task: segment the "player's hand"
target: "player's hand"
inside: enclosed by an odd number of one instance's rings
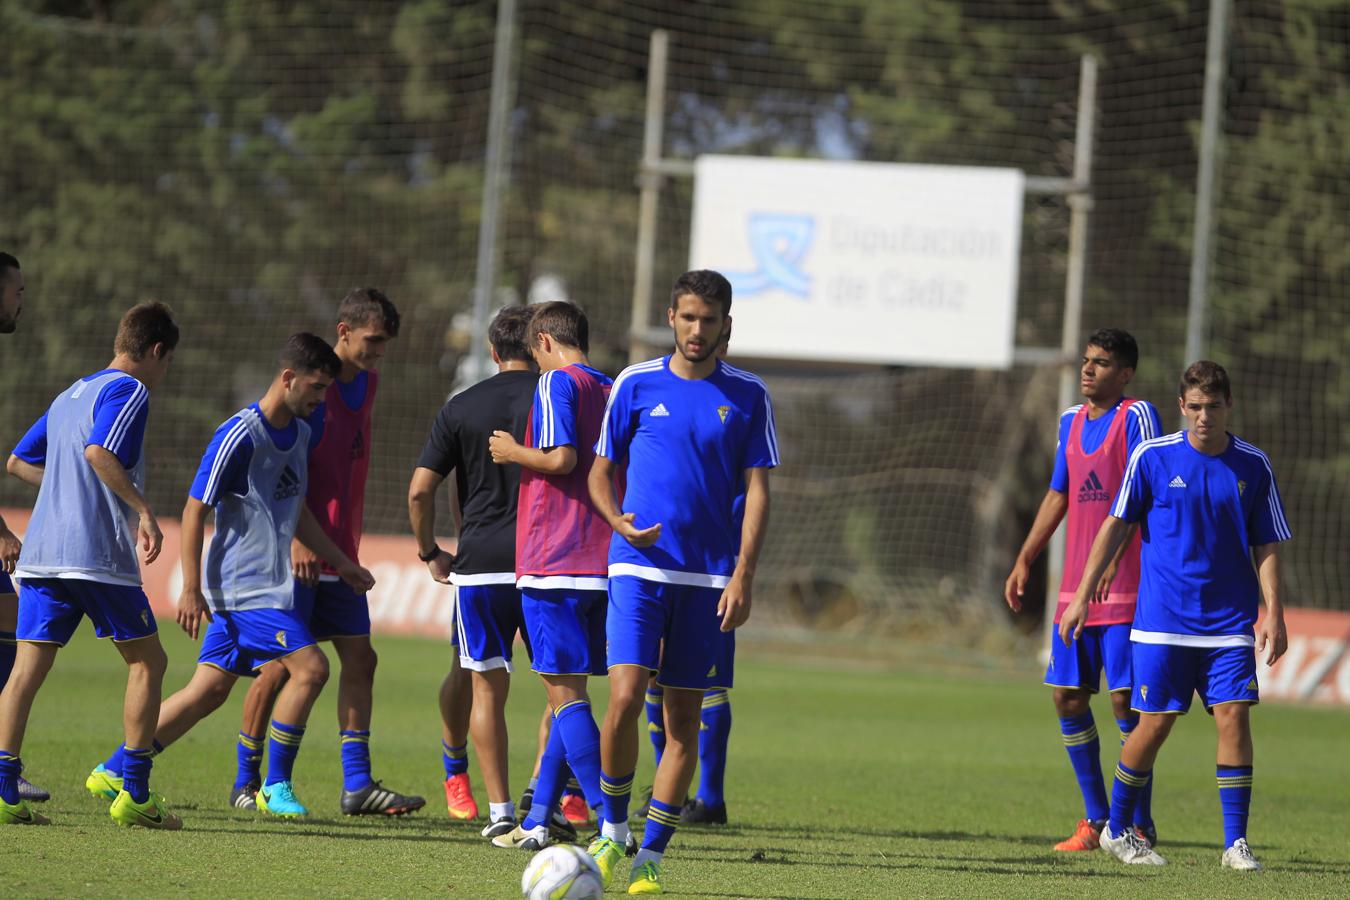
[[[1098,603],[1104,603],[1108,599],[1110,586],[1117,572],[1118,566],[1117,561],[1112,560],[1107,566],[1100,578],[1091,596],[1091,602]]]
[[[337,569],[337,574],[358,593],[365,593],[372,589],[375,583],[375,579],[371,572],[358,564],[348,561],[345,565]]]
[[[295,579],[308,586],[312,586],[318,583],[322,569],[321,561],[317,555],[301,542],[293,539],[291,551],[292,568]]]
[[[659,538],[662,526],[658,523],[645,529],[638,529],[635,525],[635,513],[628,513],[621,516],[615,530],[633,546],[639,548],[645,548],[654,545]]]
[[[1262,621],[1257,631],[1256,640],[1256,652],[1259,658],[1264,655],[1265,665],[1270,666],[1283,656],[1287,649],[1288,643],[1287,633],[1282,611],[1272,614],[1268,614]]]
[[[722,619],[720,628],[722,632],[729,632],[748,621],[751,609],[751,584],[747,578],[733,574],[732,578],[722,593],[718,603],[717,612]]]
[[[191,639],[196,640],[199,635],[200,623],[203,617],[208,621],[212,620],[213,616],[201,590],[197,588],[184,587],[177,603],[176,620]]]
[[[151,564],[158,558],[162,548],[163,536],[153,512],[147,509],[140,516],[138,526],[138,542],[145,551],[145,564]]]
[[[1088,617],[1087,604],[1083,598],[1076,597],[1066,608],[1061,618],[1059,629],[1060,638],[1065,645],[1069,645],[1081,635],[1084,626]]]
[[[1012,571],[1005,582],[1004,591],[1004,598],[1011,611],[1018,612],[1022,610],[1022,597],[1025,591],[1025,586],[1029,576],[1029,566],[1019,557]]]
[[[454,556],[441,549],[438,554],[426,563],[428,569],[434,581],[444,584],[451,584],[450,576],[454,560]]]
[[[489,439],[488,446],[493,462],[499,464],[507,464],[513,462],[514,450],[520,446],[511,433],[500,430],[495,430]]]
[[[21,551],[21,541],[7,528],[0,525],[0,567],[6,573],[12,574],[14,570]]]

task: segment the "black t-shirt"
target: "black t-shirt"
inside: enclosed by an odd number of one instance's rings
[[[463,524],[452,570],[458,574],[515,573],[515,534],[520,475],[519,465],[498,465],[492,461],[487,444],[494,430],[508,431],[523,444],[538,375],[527,371],[501,372],[451,398],[439,412],[417,465],[445,476],[454,471]]]

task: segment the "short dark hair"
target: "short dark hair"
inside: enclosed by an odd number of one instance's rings
[[[1200,360],[1189,365],[1182,375],[1179,386],[1179,397],[1183,398],[1189,389],[1198,389],[1207,396],[1222,397],[1227,401],[1232,400],[1231,384],[1228,373],[1219,363],[1207,360]]]
[[[1111,328],[1102,328],[1092,333],[1087,340],[1087,345],[1098,347],[1106,351],[1121,365],[1132,369],[1137,368],[1139,355],[1137,342],[1131,334],[1121,329]]]
[[[556,341],[565,346],[578,349],[585,353],[589,353],[589,326],[587,317],[580,307],[568,301],[551,301],[536,307],[531,318],[526,338],[527,346],[532,349],[536,346],[540,334],[547,333]]]
[[[348,292],[341,302],[339,309],[339,321],[353,328],[360,328],[378,321],[382,323],[385,331],[391,337],[397,337],[400,324],[400,315],[396,307],[382,291],[371,287],[357,287]]]
[[[307,332],[301,332],[290,335],[278,355],[277,361],[279,368],[293,370],[299,372],[322,372],[336,379],[341,370],[341,361],[328,343],[317,335]]]
[[[124,355],[136,361],[142,360],[158,344],[163,344],[165,352],[175,350],[181,333],[173,319],[173,311],[166,305],[157,301],[138,304],[129,309],[121,318],[114,344],[114,355]]]
[[[488,335],[489,341],[501,362],[515,361],[532,362],[526,337],[532,312],[524,306],[506,306],[498,312],[489,325]]]
[[[670,309],[677,309],[679,300],[683,296],[692,294],[707,302],[715,302],[721,305],[724,317],[730,313],[732,298],[732,286],[724,276],[714,270],[692,270],[681,275],[676,281],[671,294]]]
[[[18,270],[21,268],[18,260],[11,254],[4,252],[0,252],[0,283],[8,279],[9,274],[8,269],[14,269]]]

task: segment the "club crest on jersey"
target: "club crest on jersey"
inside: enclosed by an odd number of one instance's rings
[[[291,466],[287,465],[281,475],[274,490],[274,500],[281,501],[295,496],[299,493],[300,485],[300,479]]]
[[[285,649],[287,646],[287,636],[285,630],[279,630],[275,635],[277,643]]]
[[[1112,495],[1106,491],[1095,471],[1091,471],[1080,488],[1078,499],[1078,503],[1097,502],[1108,502],[1112,499]]]
[[[725,424],[728,415],[732,407],[725,405],[723,405],[716,408],[721,422]]]

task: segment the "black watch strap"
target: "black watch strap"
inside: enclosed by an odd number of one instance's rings
[[[438,556],[442,551],[439,545],[433,545],[433,548],[428,553],[424,554],[419,552],[418,556],[419,560],[425,563],[429,562]]]

